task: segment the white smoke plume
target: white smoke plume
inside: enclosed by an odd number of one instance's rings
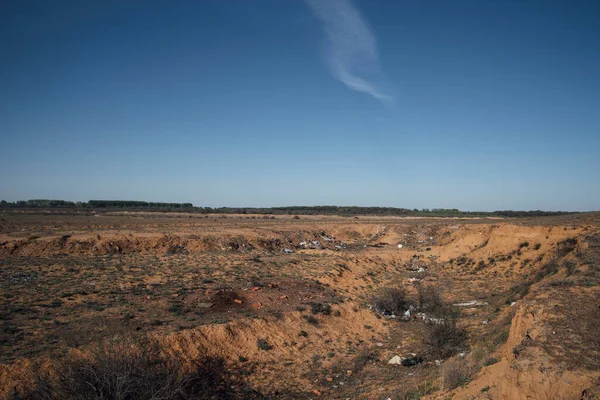
[[[393,97],[380,88],[373,80],[381,80],[383,76],[380,69],[376,40],[375,36],[361,15],[359,10],[352,4],[351,0],[306,0],[309,6],[322,23],[327,37],[327,46],[325,50],[324,57],[334,77],[342,82],[350,89],[368,94],[387,105],[393,103]]]

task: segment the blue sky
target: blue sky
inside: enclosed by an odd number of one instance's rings
[[[50,198],[73,200],[106,199],[188,202],[201,206],[359,205],[417,208],[589,210],[600,207],[600,2],[593,0],[387,0],[286,0],[118,1],[14,1],[0,4],[0,199]]]

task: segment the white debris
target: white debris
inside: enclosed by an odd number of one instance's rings
[[[414,278],[410,278],[409,277],[408,282],[411,282],[412,283],[421,281],[421,279],[413,277]]]
[[[459,353],[459,356],[462,358],[464,358],[466,354],[467,353],[461,352],[463,353]]]
[[[289,254],[293,253],[293,250],[292,250],[288,248],[284,248],[284,253]]]
[[[429,240],[432,241],[433,239],[433,237],[429,237]]]
[[[513,306],[517,303],[514,301],[512,302],[511,302],[510,306]]]
[[[458,303],[454,304],[454,306],[461,307],[474,307],[483,306],[489,304],[486,302],[481,302],[477,300],[473,300],[468,302]]]
[[[435,360],[436,367],[437,366],[443,365],[442,364],[442,360]]]
[[[406,358],[397,355],[393,357],[388,361],[388,364],[395,365],[401,365],[402,363],[402,361]]]
[[[300,241],[299,246],[304,247],[305,247],[307,246],[307,242],[305,241],[302,242],[301,243]]]
[[[421,273],[422,273],[426,270],[425,269],[421,267],[420,266],[416,272]]]
[[[424,313],[420,312],[419,313],[415,314],[425,322],[432,322],[436,324],[440,324],[444,322],[445,321],[441,318],[430,317]]]
[[[385,345],[382,343],[377,343],[378,348],[379,347],[383,347]]]
[[[398,247],[400,249],[404,248],[403,247],[403,244],[398,244],[397,248]]]
[[[407,310],[404,312],[404,316],[409,317],[410,319],[411,315],[411,310]]]

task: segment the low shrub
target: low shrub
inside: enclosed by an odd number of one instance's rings
[[[407,299],[406,292],[403,288],[385,288],[372,300],[376,310],[386,315],[401,315],[409,308],[409,303]]]
[[[442,375],[445,388],[452,389],[464,385],[470,381],[472,377],[473,372],[467,363],[461,359],[446,362],[442,369]]]
[[[425,343],[436,358],[444,358],[449,357],[457,353],[464,345],[467,338],[467,334],[465,329],[457,325],[457,321],[454,314],[443,316],[427,321],[425,325],[425,334],[423,339]]]
[[[267,351],[272,349],[274,347],[268,343],[265,339],[258,339],[257,342],[257,347],[261,350]]]
[[[188,359],[182,354],[166,353],[157,341],[148,339],[134,339],[127,337],[120,337],[93,347],[84,355],[70,355],[53,363],[51,367],[34,367],[30,375],[23,378],[23,383],[14,391],[13,399],[32,400],[81,400],[112,399],[126,400],[143,399],[165,399],[180,400],[194,398],[213,399],[226,398],[239,399],[260,397],[256,392],[244,391],[227,369],[222,358],[204,357],[194,360]]]
[[[419,310],[435,317],[442,317],[454,314],[455,310],[447,305],[442,299],[440,294],[440,290],[437,286],[417,284],[416,286],[418,299],[417,300],[417,306]]]

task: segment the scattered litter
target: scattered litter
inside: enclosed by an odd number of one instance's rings
[[[512,302],[511,302],[510,306],[513,306],[517,303],[514,301]]]
[[[243,302],[242,300],[238,299],[234,299],[234,302],[238,304],[242,304]]]
[[[411,316],[411,310],[409,310],[411,309],[407,310],[404,312],[404,316],[410,318]]]
[[[416,315],[424,321],[427,322],[432,322],[436,324],[440,324],[444,322],[445,321],[441,318],[430,317],[424,313],[420,312],[416,314]]]
[[[395,365],[402,365],[402,363],[405,359],[406,358],[397,355],[393,357],[388,361],[388,364]]]
[[[442,365],[442,360],[435,360],[435,365],[438,366]]]
[[[307,242],[305,241],[303,241],[299,243],[300,248],[301,247],[305,247],[307,246]]]
[[[284,248],[284,253],[289,254],[293,253],[293,250],[292,250],[288,248]]]
[[[462,358],[464,358],[466,354],[467,353],[461,352],[463,353],[459,353],[459,356]]]
[[[210,308],[214,306],[214,303],[199,303],[198,306],[200,308]]]
[[[410,278],[409,277],[408,282],[412,283],[421,281],[421,279],[413,277],[414,278]]]
[[[422,267],[419,267],[416,272],[418,273],[422,273],[426,270]]]
[[[487,302],[483,302],[476,300],[466,302],[453,304],[455,305],[453,306],[462,307],[475,307],[487,305],[489,304]]]
[[[425,360],[421,357],[410,357],[412,358],[407,358],[403,360],[402,361],[400,365],[410,367],[421,363]]]
[[[385,345],[382,343],[377,343],[378,348],[379,347],[383,347]]]
[[[401,249],[403,248],[403,244],[398,244],[398,248]]]

